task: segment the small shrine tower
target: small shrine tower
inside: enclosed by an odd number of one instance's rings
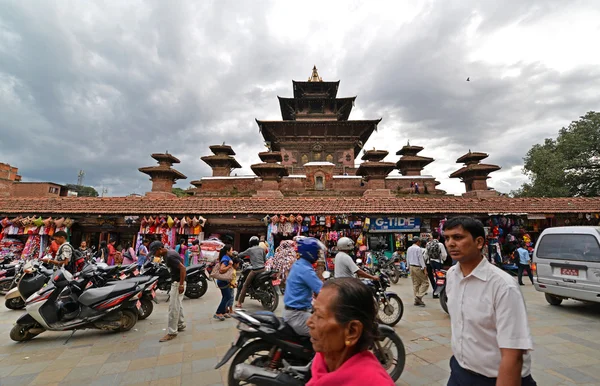
[[[409,142],[405,146],[395,154],[402,156],[396,164],[397,168],[403,176],[420,176],[423,168],[434,161],[435,159],[416,155],[424,149],[422,146],[411,146]]]
[[[488,157],[488,153],[476,152],[472,152],[470,151],[456,160],[457,163],[464,163],[464,166],[450,175],[450,178],[460,178],[465,185],[466,189],[466,193],[465,196],[474,196],[487,195],[486,193],[496,195],[496,192],[488,189],[487,182],[490,173],[501,169],[500,166],[480,163],[480,161]]]
[[[180,163],[180,160],[172,155],[167,153],[155,153],[150,156],[158,162],[158,166],[145,167],[137,169],[143,173],[149,175],[152,182],[151,192],[146,193],[147,196],[168,197],[176,197],[171,191],[176,180],[181,179],[186,179],[187,177],[178,171],[172,168],[173,163]]]
[[[383,159],[388,155],[388,151],[382,150],[374,150],[365,151],[361,159],[366,162],[361,163],[356,173],[358,175],[362,176],[367,183],[367,190],[365,193],[366,196],[371,196],[375,195],[380,196],[387,196],[391,195],[390,189],[386,189],[385,180],[389,173],[394,170],[396,164],[389,162],[383,162]]]
[[[230,176],[233,169],[241,168],[241,166],[233,156],[237,153],[233,151],[232,147],[224,143],[221,145],[214,145],[209,147],[214,155],[204,156],[200,159],[212,168],[212,176]]]

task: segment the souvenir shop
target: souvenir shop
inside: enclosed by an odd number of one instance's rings
[[[137,234],[134,247],[137,252],[144,239],[155,240],[159,240],[172,249],[177,249],[181,240],[184,240],[187,247],[191,247],[193,241],[197,240],[201,241],[204,240],[204,228],[206,221],[204,217],[196,215],[192,216],[170,216],[172,215],[158,216],[145,216],[139,220],[140,224],[139,231]]]
[[[365,220],[368,231],[367,237],[369,250],[374,251],[383,251],[387,257],[391,257],[395,250],[403,256],[412,243],[413,237],[418,237],[427,239],[431,237],[431,219],[424,219],[420,217],[386,216],[381,216],[377,217],[369,217]]]
[[[56,231],[65,231],[68,235],[74,223],[73,219],[61,217],[57,219],[37,217],[36,216],[26,217],[20,216],[12,219],[7,217],[0,221],[0,257],[4,257],[8,255],[13,255],[27,260],[39,258],[43,257],[46,249],[51,244],[51,238]]]
[[[365,220],[363,216],[349,215],[311,215],[303,216],[299,214],[297,215],[280,215],[266,216],[263,220],[267,227],[267,242],[270,249],[267,257],[273,257],[275,250],[282,240],[289,240],[296,236],[303,236],[314,237],[322,241],[327,248],[327,255],[328,269],[333,269],[333,264],[331,256],[335,255],[337,242],[342,237],[349,237],[354,240],[355,244],[359,249],[359,254],[364,254],[367,249],[364,225],[365,227]]]

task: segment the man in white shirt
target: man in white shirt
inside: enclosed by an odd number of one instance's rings
[[[531,357],[530,352],[533,348],[524,299],[516,282],[510,275],[491,264],[483,257],[481,252],[485,242],[485,232],[482,222],[469,217],[455,217],[444,223],[444,234],[448,251],[453,260],[459,262],[448,270],[446,287],[449,313],[451,320],[453,356],[450,361],[451,375],[447,386],[484,386],[488,385],[509,386],[532,386],[537,384],[531,376]]]
[[[426,273],[426,266],[423,257],[423,253],[421,247],[420,248],[421,240],[416,236],[413,240],[413,245],[407,249],[407,264],[409,265],[410,273],[412,279],[414,296],[415,296],[414,305],[423,307],[426,304],[421,300],[426,293],[429,287],[429,284]]]

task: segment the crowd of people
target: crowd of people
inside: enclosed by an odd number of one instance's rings
[[[361,385],[365,384],[392,385],[393,381],[369,350],[377,333],[377,306],[370,289],[358,279],[380,280],[360,268],[353,257],[355,246],[351,239],[343,237],[338,240],[333,280],[326,280],[316,272],[316,263],[325,254],[325,246],[316,238],[300,237],[283,241],[278,247],[273,258],[266,260],[268,244],[253,235],[246,251],[236,254],[231,244],[224,244],[211,274],[221,293],[221,299],[213,317],[221,322],[229,318],[234,310],[233,294],[237,283],[236,276],[244,257],[249,260],[251,270],[240,292],[235,308],[242,309],[246,292],[254,277],[266,269],[279,268],[279,278],[285,281],[283,320],[299,335],[310,336],[316,355],[312,364],[312,377],[308,385]],[[450,361],[451,375],[447,385],[536,385],[530,373],[532,343],[523,296],[519,288],[522,272],[529,263],[529,253],[522,244],[515,252],[519,259],[519,282],[484,258],[485,232],[482,223],[469,217],[455,217],[444,223],[444,242],[440,242],[440,233],[434,232],[430,240],[415,239],[407,251],[406,261],[412,279],[415,306],[425,306],[423,298],[431,286],[435,289],[435,278],[430,275],[441,269],[449,257],[453,264],[447,272],[446,292],[448,297],[448,311],[451,318],[453,356]],[[168,330],[161,342],[170,341],[186,328],[182,302],[185,289],[186,263],[197,262],[201,253],[197,243],[188,248],[184,240],[174,249],[167,249],[159,240],[151,243],[146,239],[137,254],[129,243],[118,249],[112,240],[102,245],[95,258],[110,264],[143,262],[150,256],[162,259],[170,271],[172,280],[168,316]],[[57,266],[67,266],[76,254],[74,248],[66,242],[67,233],[57,231],[50,249],[56,251],[48,262]],[[81,243],[78,254],[89,255],[86,243]]]

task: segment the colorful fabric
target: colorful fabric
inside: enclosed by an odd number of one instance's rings
[[[266,266],[270,270],[279,270],[279,276],[282,281],[285,281],[287,277],[292,266],[296,260],[296,243],[291,240],[283,240],[277,248],[275,252],[274,257],[268,260]]]

